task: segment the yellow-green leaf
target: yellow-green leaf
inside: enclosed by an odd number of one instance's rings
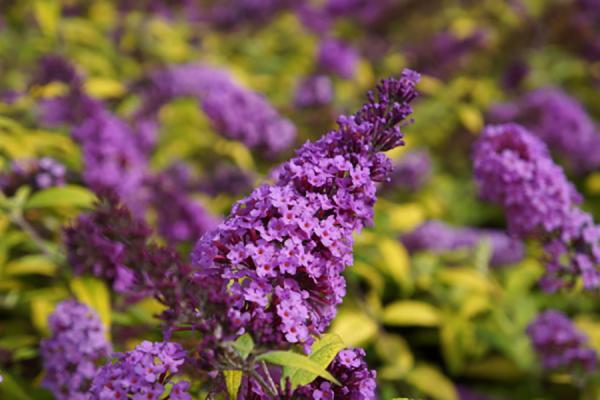
[[[436,400],[457,400],[458,398],[455,387],[451,381],[438,370],[430,366],[424,365],[419,365],[408,374],[406,378],[406,381],[417,388],[422,392],[430,396]]]
[[[224,370],[223,373],[225,380],[227,390],[230,400],[236,400],[237,398],[243,375],[243,372],[239,370]]]
[[[383,320],[385,324],[397,326],[437,326],[440,322],[440,312],[438,309],[427,303],[418,301],[408,301],[399,301],[392,303],[385,308],[383,312]]]
[[[35,0],[34,5],[33,3],[35,17],[42,31],[48,35],[53,35],[56,31],[60,17],[61,7],[59,0]]]
[[[243,358],[247,358],[254,348],[254,342],[251,336],[247,332],[239,337],[233,342],[233,346],[240,354]]]
[[[341,350],[346,346],[338,335],[334,334],[324,334],[313,344],[309,358],[310,359],[323,368],[326,369],[338,353]],[[284,370],[283,375],[289,377],[292,387],[293,388],[311,383],[317,376],[316,374],[296,368],[291,368],[285,367]]]
[[[42,275],[53,276],[57,267],[55,263],[54,263],[46,257],[41,255],[27,255],[12,261],[5,265],[3,273],[8,276],[13,275],[38,274]]]
[[[260,361],[265,361],[270,363],[287,367],[296,368],[310,372],[330,381],[340,385],[336,378],[334,377],[327,371],[317,363],[304,355],[289,351],[274,351],[265,353],[255,358]]]
[[[381,261],[379,264],[385,273],[392,277],[399,286],[404,286],[407,282],[409,278],[409,259],[406,251],[402,245],[396,240],[382,237],[378,239],[378,247],[381,257]]]
[[[94,202],[96,198],[92,192],[85,188],[73,185],[65,185],[67,186],[54,187],[42,190],[32,195],[25,205],[25,209],[52,207],[90,207]]]
[[[77,299],[79,301],[87,305],[98,313],[101,320],[107,329],[107,333],[109,331],[111,324],[111,314],[110,293],[105,283],[98,279],[90,277],[76,277],[71,282],[71,288]]]
[[[31,316],[33,325],[42,333],[48,333],[48,319],[49,315],[53,312],[55,307],[55,303],[49,300],[42,297],[38,297],[31,300]]]
[[[376,322],[363,312],[358,310],[350,309],[344,309],[339,312],[338,315],[334,321],[331,330],[333,332],[340,336],[345,343],[350,346],[356,346],[361,345],[371,340],[376,335],[378,327]]]
[[[125,89],[124,85],[120,82],[112,79],[102,78],[91,78],[86,81],[85,85],[85,89],[89,94],[100,99],[119,97],[125,93]]]

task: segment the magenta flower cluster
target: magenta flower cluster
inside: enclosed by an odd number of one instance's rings
[[[522,237],[536,236],[545,244],[547,261],[546,265],[547,273],[541,283],[545,290],[553,291],[570,284],[577,278],[582,278],[585,288],[592,289],[600,286],[600,273],[597,268],[600,263],[600,228],[595,225],[591,216],[577,207],[580,201],[580,196],[574,187],[567,179],[562,169],[553,162],[543,142],[519,125],[513,124],[487,126],[475,146],[473,159],[475,175],[482,197],[487,200],[499,204],[504,208],[508,224],[509,233]]]
[[[544,369],[549,370],[564,369],[572,372],[578,368],[588,372],[592,372],[596,369],[597,361],[597,354],[587,343],[587,339],[586,335],[579,331],[566,315],[556,310],[549,310],[540,314],[536,318],[527,328],[527,332],[530,337],[532,344],[540,359]]]
[[[89,392],[89,400],[136,399],[150,399],[191,400],[192,396],[188,393],[189,385],[187,381],[172,382],[173,378],[181,369],[185,361],[185,352],[179,344],[168,342],[154,342],[144,341],[132,351],[118,355],[116,362],[104,365],[95,376]]]
[[[520,123],[545,142],[550,149],[565,160],[575,172],[587,172],[600,167],[600,130],[579,101],[558,88],[542,88],[530,92],[513,102],[498,105],[492,108],[490,116],[493,120],[500,122],[512,121]]]
[[[226,137],[240,141],[251,148],[264,151],[266,155],[273,156],[289,148],[296,136],[296,129],[288,119],[282,117],[262,96],[239,85],[223,70],[201,65],[187,64],[156,72],[151,77],[145,95],[145,103],[139,115],[154,115],[161,106],[177,97],[194,97],[198,99],[202,109],[212,123],[215,129]]]
[[[419,75],[406,69],[401,78],[382,81],[376,94],[369,93],[369,102],[355,115],[339,117],[339,127],[316,142],[304,144],[295,157],[279,168],[276,184],[260,186],[247,198],[235,204],[229,217],[213,232],[205,234],[192,253],[192,260],[197,271],[196,282],[217,309],[229,311],[216,322],[221,328],[214,330],[234,336],[249,331],[258,342],[267,344],[298,343],[308,344],[329,325],[345,292],[344,268],[352,263],[352,234],[372,222],[376,182],[386,180],[391,169],[391,162],[381,152],[403,144],[401,131],[397,124],[406,120],[412,111],[409,103],[416,95],[414,87]]]
[[[500,266],[517,263],[522,260],[524,253],[524,247],[521,241],[511,237],[502,231],[489,229],[465,228],[454,227],[440,221],[432,220],[424,223],[411,232],[406,234],[401,237],[401,241],[411,254],[421,251],[427,251],[438,253],[454,250],[465,249],[474,249],[482,240],[489,240],[492,251],[490,262],[491,266]]]
[[[58,400],[89,400],[87,392],[100,366],[109,355],[112,349],[106,338],[106,331],[96,313],[85,305],[72,300],[67,300],[58,304],[55,310],[48,319],[51,337],[41,341],[41,351],[45,372],[42,385],[51,391]]]
[[[0,191],[9,196],[15,193],[18,188],[24,185],[28,185],[34,190],[38,190],[56,186],[61,186],[65,183],[66,175],[66,167],[54,159],[47,157],[39,159],[20,159],[12,162],[10,170],[0,174]]]

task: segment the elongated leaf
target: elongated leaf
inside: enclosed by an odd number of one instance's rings
[[[50,276],[54,276],[57,266],[50,260],[46,257],[41,255],[27,255],[10,262],[4,268],[4,275],[13,275],[11,276],[30,274],[37,274]]]
[[[80,186],[66,185],[67,186],[53,187],[40,191],[31,196],[25,205],[25,209],[35,208],[58,207],[90,207],[95,200],[95,195],[90,191]]]
[[[257,360],[264,361],[281,366],[301,369],[315,374],[339,385],[341,384],[327,371],[317,363],[306,356],[290,351],[273,351],[261,355],[257,357]]]
[[[436,400],[457,400],[458,396],[453,383],[437,369],[433,367],[425,365],[420,365],[411,371],[406,378],[406,381],[416,387],[424,393],[428,394],[432,398]]]
[[[4,399],[19,400],[31,400],[31,396],[27,394],[23,386],[4,371],[0,370],[0,375],[3,375],[3,380],[0,384],[0,398]]]
[[[387,306],[383,312],[383,322],[389,325],[400,326],[436,326],[439,324],[440,320],[439,310],[427,303],[416,301],[397,301]]]
[[[311,353],[308,358],[324,369],[326,369],[338,353],[341,350],[346,346],[338,335],[334,334],[325,334],[313,344]],[[311,383],[317,376],[316,374],[297,368],[284,367],[283,375],[289,377],[292,387],[293,388]]]
[[[236,400],[237,398],[243,375],[243,372],[239,370],[225,370],[223,372],[228,393],[230,400]]]
[[[107,328],[108,333],[111,323],[111,316],[110,293],[105,283],[98,279],[90,277],[76,277],[71,282],[71,288],[78,300],[95,310],[98,314],[102,322]]]
[[[236,339],[232,346],[241,354],[244,359],[247,358],[254,348],[254,343],[252,337],[247,333],[242,335]]]

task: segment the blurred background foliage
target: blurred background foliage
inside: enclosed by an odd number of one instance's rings
[[[174,63],[200,62],[226,68],[242,84],[262,94],[300,129],[296,145],[319,136],[334,126],[336,115],[359,107],[367,90],[383,77],[398,74],[403,67],[413,67],[423,74],[413,125],[405,127],[407,147],[390,155],[400,160],[408,149],[427,148],[432,158],[433,175],[418,192],[386,191],[376,206],[375,226],[356,236],[355,265],[348,270],[348,294],[331,329],[349,345],[365,346],[370,367],[376,368],[381,398],[408,397],[442,400],[491,398],[506,399],[591,399],[600,397],[600,379],[596,375],[583,382],[570,374],[542,374],[524,329],[540,310],[551,307],[565,311],[589,337],[594,348],[600,351],[600,312],[596,295],[573,292],[546,295],[536,285],[543,271],[534,242],[527,245],[527,255],[519,264],[498,268],[490,267],[490,244],[484,240],[472,250],[409,254],[397,238],[429,219],[441,219],[454,225],[502,228],[505,224],[500,210],[478,200],[472,177],[469,154],[472,142],[485,123],[490,106],[540,86],[558,86],[582,102],[590,115],[600,118],[600,60],[581,51],[571,25],[579,10],[577,1],[559,0],[430,0],[389,0],[384,15],[369,23],[351,16],[337,18],[327,35],[345,39],[361,54],[352,78],[332,77],[334,96],[328,105],[301,109],[294,106],[294,93],[300,78],[314,73],[320,34],[309,27],[301,12],[289,6],[265,19],[244,21],[225,28],[191,18],[173,2],[171,16],[153,12],[150,0],[125,6],[118,1],[2,0],[0,10],[0,168],[7,170],[14,159],[49,156],[63,163],[73,177],[67,186],[36,191],[24,186],[13,195],[0,197],[0,351],[1,397],[8,399],[51,398],[38,384],[41,377],[38,342],[47,332],[47,317],[57,302],[71,295],[96,309],[110,328],[117,347],[131,348],[143,338],[160,337],[152,315],[160,310],[153,300],[129,305],[119,304],[102,281],[74,277],[63,266],[61,227],[92,204],[94,196],[77,178],[82,166],[80,151],[65,127],[47,128],[38,124],[38,101],[64,92],[64,84],[30,85],[43,55],[55,53],[71,61],[84,78],[85,93],[105,101],[121,118],[131,118],[141,100],[134,89],[146,73]],[[161,171],[175,161],[185,161],[200,176],[210,176],[222,160],[252,174],[254,185],[266,179],[271,168],[291,154],[291,150],[272,160],[216,133],[193,100],[181,98],[160,109],[160,137],[150,167]],[[600,170],[571,177],[585,197],[584,207],[600,218]],[[476,46],[447,55],[430,43],[431,38],[442,31],[464,39],[477,32],[483,36]],[[249,188],[233,193],[195,193],[195,199],[216,214],[223,215]],[[525,72],[513,82],[506,83],[521,65]]]

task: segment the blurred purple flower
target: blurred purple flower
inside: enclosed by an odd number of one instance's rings
[[[349,45],[337,39],[331,38],[324,38],[321,42],[317,57],[319,66],[326,72],[336,74],[343,78],[347,79],[351,78],[354,74],[359,60],[359,56],[356,50]]]
[[[390,179],[382,188],[387,191],[397,189],[409,191],[413,192],[417,191],[428,181],[431,176],[431,159],[428,152],[424,150],[417,150],[406,153],[394,166]]]
[[[331,103],[333,96],[333,86],[330,78],[325,75],[315,75],[304,78],[300,81],[296,89],[295,98],[295,105],[301,108],[322,106]]]
[[[14,160],[11,164],[11,169],[0,174],[0,191],[9,196],[15,193],[19,187],[26,185],[30,186],[34,191],[56,186],[61,186],[65,184],[66,169],[64,165],[49,157],[45,157],[40,159],[22,159]]]

